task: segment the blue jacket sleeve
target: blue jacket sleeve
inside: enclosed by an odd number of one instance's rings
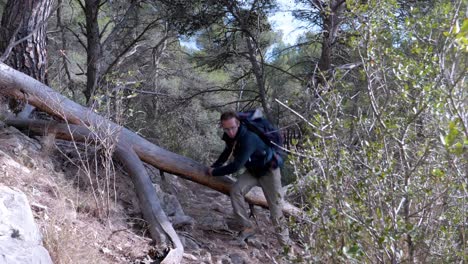
[[[239,170],[249,159],[256,149],[256,144],[252,137],[247,137],[243,142],[239,142],[238,147],[239,149],[233,161],[227,165],[215,168],[212,172],[212,176],[221,176],[231,174]]]
[[[221,166],[226,162],[230,155],[233,149],[226,146],[225,148],[218,158],[211,166],[212,168],[216,168]]]

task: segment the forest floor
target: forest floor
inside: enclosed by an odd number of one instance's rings
[[[45,137],[30,138],[12,127],[6,127],[0,123],[0,185],[5,185],[23,192],[27,195],[36,221],[42,232],[44,245],[48,250],[55,263],[158,263],[156,255],[160,252],[152,243],[138,208],[138,202],[129,177],[116,165],[116,176],[107,178],[110,188],[106,189],[106,177],[95,175],[107,175],[102,168],[97,169],[80,162],[84,160],[98,160],[98,156],[89,155],[84,157],[77,154],[76,148],[80,149],[83,155],[86,146],[74,146],[68,142],[53,141],[51,145]],[[201,185],[167,174],[162,179],[156,169],[149,168],[150,173],[162,191],[161,203],[170,205],[168,216],[179,222],[174,226],[185,246],[185,251],[182,263],[291,263],[281,252],[281,248],[276,241],[267,210],[255,207],[255,211],[258,233],[246,243],[238,243],[236,239],[237,233],[232,226],[231,207],[229,197]],[[96,163],[102,165],[106,161],[100,160]],[[86,165],[91,170],[87,174]]]

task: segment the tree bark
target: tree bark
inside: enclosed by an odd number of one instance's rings
[[[313,69],[311,75],[311,79],[310,81],[313,88],[318,88],[320,84],[326,88],[316,92],[320,93],[324,90],[328,90],[329,88],[327,82],[330,76],[332,68],[332,63],[333,47],[337,39],[338,31],[343,19],[343,12],[345,11],[346,5],[345,0],[332,0],[328,1],[328,5],[324,5],[322,2],[314,0],[312,5],[316,8],[319,8],[320,16],[323,21],[321,54],[318,63],[318,73],[317,69]]]
[[[66,34],[66,27],[63,22],[62,20],[63,12],[63,0],[58,0],[57,5],[57,10],[56,15],[57,19],[56,24],[57,22],[57,28],[60,32],[61,43],[60,50],[63,66],[68,82],[67,86],[72,93],[73,94],[73,98],[75,98],[75,89],[70,70],[67,56],[68,50],[68,46]]]
[[[0,50],[6,58],[5,63],[43,83],[47,83],[46,27],[47,25],[46,21],[51,11],[52,0],[9,0],[4,10],[2,17],[0,35]],[[24,38],[22,42],[11,45]]]
[[[345,7],[345,0],[334,0],[330,2],[330,9],[325,9],[321,11],[323,22],[323,27],[322,50],[318,66],[321,72],[326,73],[331,69],[332,53],[332,48],[335,42],[337,37],[337,33],[342,20],[342,14]]]
[[[177,234],[162,208],[159,199],[153,186],[150,178],[143,164],[131,147],[123,143],[117,145],[115,156],[125,165],[127,171],[132,178],[137,193],[144,218],[149,224],[151,236],[160,238],[156,241],[166,242],[166,235],[172,240],[174,248],[170,250],[168,254],[161,263],[165,264],[177,264],[181,262],[183,255],[183,246]]]
[[[259,63],[257,57],[256,51],[258,48],[253,46],[252,39],[247,35],[246,40],[248,51],[248,55],[256,81],[259,92],[261,104],[267,119],[272,120],[270,109],[268,105],[266,92],[265,85],[265,78],[264,74],[263,61]]]
[[[94,95],[98,85],[98,81],[100,76],[100,62],[102,53],[99,27],[98,20],[98,16],[99,10],[100,0],[85,0],[85,5],[84,9],[86,20],[87,53],[87,84],[84,93],[86,100],[87,105],[92,104],[92,98]]]
[[[3,62],[43,83],[47,83],[47,67],[46,40],[46,22],[51,10],[52,0],[42,0],[38,1],[32,0],[9,0],[3,12],[0,28],[0,51],[2,54],[0,61]],[[14,100],[9,98],[9,109],[20,116],[27,117],[35,108],[28,106],[26,102],[21,100]]]

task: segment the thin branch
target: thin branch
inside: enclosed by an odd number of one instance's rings
[[[15,31],[10,39],[9,43],[7,47],[4,52],[0,58],[0,62],[4,62],[8,57],[10,55],[11,51],[14,47],[27,39],[33,35],[38,28],[37,26],[31,33],[17,41],[14,41],[14,40],[18,33],[21,28],[22,22],[22,20],[19,25],[15,30]]]
[[[147,25],[142,31],[128,46],[124,48],[120,54],[116,56],[116,57],[109,65],[101,76],[104,76],[109,73],[112,68],[117,64],[121,57],[127,53],[135,44],[139,42],[146,33],[148,31],[161,19],[158,18]]]
[[[107,43],[111,43],[111,45],[114,41],[114,39],[118,32],[123,28],[123,24],[127,19],[128,15],[130,12],[130,10],[132,10],[138,1],[133,1],[135,2],[131,4],[125,12],[121,19],[115,26],[109,35],[102,43],[103,48],[109,44]],[[158,20],[160,19],[156,19],[156,21]],[[101,32],[104,33],[104,32],[105,31]]]
[[[290,76],[295,79],[302,83],[306,81],[305,80],[289,72],[288,71],[271,64],[269,64],[265,62],[264,61],[263,65],[270,67],[283,73]]]
[[[112,22],[112,20],[109,20],[105,25],[101,31],[99,35],[99,39],[102,39],[102,37],[107,29],[107,28]]]
[[[77,1],[83,12],[85,12],[86,9],[84,5],[81,1],[82,0],[77,0]]]
[[[78,34],[68,27],[64,27],[68,30],[76,37],[78,41],[85,50],[87,53],[87,45],[83,42]]]
[[[185,101],[193,99],[193,98],[207,93],[224,92],[238,92],[241,90],[239,89],[232,89],[221,88],[217,89],[211,89],[200,91],[187,97],[180,99]],[[254,90],[247,89],[243,89],[244,92],[248,91],[246,92],[258,93],[258,91]]]
[[[240,100],[231,101],[224,104],[213,105],[209,107],[208,108],[208,109],[224,107],[229,105],[236,104],[240,102],[240,103],[244,103],[248,102],[249,103],[254,101],[258,101],[259,96],[256,96],[256,97],[252,99]]]

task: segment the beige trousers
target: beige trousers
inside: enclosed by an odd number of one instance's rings
[[[232,188],[230,194],[235,217],[240,221],[240,223],[246,227],[252,227],[252,223],[249,219],[246,209],[245,195],[255,186],[260,186],[262,189],[266,198],[270,211],[270,218],[275,229],[278,240],[282,246],[286,246],[290,244],[289,233],[285,219],[282,212],[282,209],[284,201],[281,183],[281,177],[280,168],[272,169],[265,175],[259,178],[252,175],[246,170],[243,174],[240,175],[237,181]]]

